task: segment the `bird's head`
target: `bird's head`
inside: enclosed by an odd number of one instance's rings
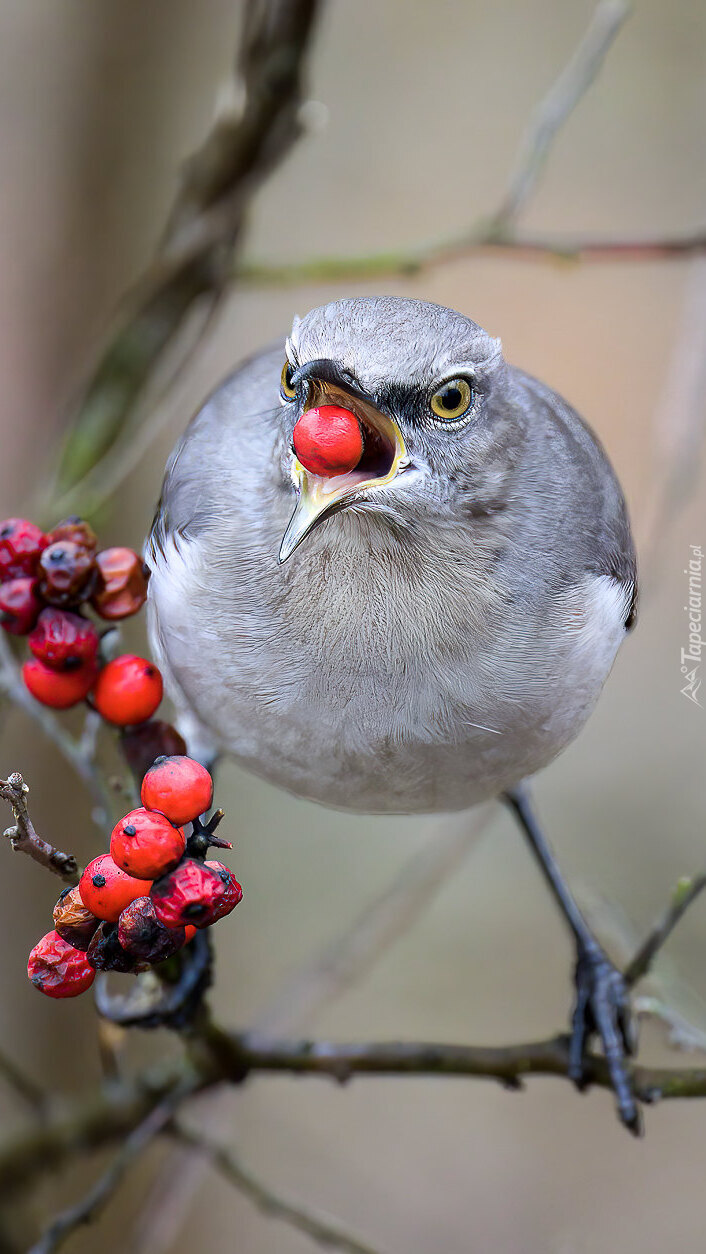
[[[316,309],[295,322],[287,342],[280,383],[287,465],[299,498],[280,548],[279,561],[284,562],[317,524],[342,509],[373,510],[405,525],[422,516],[448,517],[450,505],[479,514],[492,509],[512,461],[512,423],[504,397],[507,377],[500,344],[468,318],[447,308],[415,300],[385,297],[341,300]]]

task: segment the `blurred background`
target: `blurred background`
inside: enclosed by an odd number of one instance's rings
[[[240,359],[287,329],[294,315],[341,294],[388,291],[456,306],[503,340],[506,357],[562,391],[599,432],[620,475],[644,554],[674,440],[692,440],[691,478],[661,528],[665,540],[646,575],[640,625],[623,649],[597,711],[579,740],[536,782],[540,809],[564,867],[585,897],[613,902],[639,935],[666,902],[675,881],[706,864],[704,785],[706,712],[680,695],[679,649],[686,643],[685,576],[690,544],[706,544],[705,483],[697,436],[706,421],[706,398],[680,396],[694,318],[704,312],[705,262],[693,259],[581,264],[536,262],[509,254],[476,256],[402,282],[233,292],[192,363],[164,404],[162,432],[104,515],[101,539],[139,547],[151,520],[167,452],[204,396]],[[149,261],[175,191],[180,163],[204,137],[229,81],[240,16],[239,0],[61,0],[0,0],[0,376],[3,382],[0,514],[23,513],[52,468],[64,424],[125,291]],[[537,1079],[520,1095],[483,1081],[363,1078],[341,1089],[321,1081],[262,1077],[211,1102],[221,1133],[270,1184],[335,1215],[387,1254],[662,1252],[703,1248],[705,1102],[673,1102],[647,1111],[647,1139],[633,1143],[617,1124],[606,1092],[579,1097],[565,1082]],[[245,254],[269,261],[412,247],[462,230],[501,201],[524,126],[591,19],[592,0],[474,3],[385,0],[363,6],[332,0],[321,23],[310,72],[316,126],[266,185],[254,207]],[[342,1039],[406,1038],[501,1043],[547,1036],[566,1024],[570,1001],[571,946],[519,835],[499,809],[471,855],[364,980],[295,1029]],[[674,234],[702,226],[706,207],[706,9],[690,0],[641,0],[611,49],[601,75],[559,135],[544,177],[522,220],[528,231],[636,238]],[[359,819],[317,809],[225,765],[216,790],[237,843],[231,862],[245,888],[244,904],[216,933],[218,964],[212,1003],[219,1021],[245,1027],[286,985],[288,974],[329,942],[452,820]],[[0,907],[5,950],[0,1046],[43,1082],[74,1093],[101,1076],[92,1005],[40,999],[24,978],[24,955],[46,929],[56,890],[46,875],[5,849],[0,878]],[[148,1226],[159,1201],[151,1183],[185,1167],[157,1145],[131,1177],[94,1231],[73,1240],[76,1251],[158,1250],[298,1254],[313,1247],[206,1171],[171,1200],[159,1234]],[[0,775],[19,768],[31,783],[35,825],[84,861],[99,852],[83,795],[54,753],[20,715],[3,713]],[[670,984],[706,1022],[706,908],[697,904],[671,941],[663,966]],[[94,1154],[24,1203],[25,1230],[86,1188],[104,1157]],[[130,1041],[127,1066],[174,1048],[164,1033]],[[645,1061],[670,1059],[662,1030],[649,1025],[641,1039]],[[11,1095],[0,1091],[2,1126],[10,1134],[21,1114]],[[127,639],[144,648],[139,623]]]

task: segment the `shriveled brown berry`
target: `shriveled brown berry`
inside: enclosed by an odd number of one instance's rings
[[[62,893],[54,908],[53,915],[55,929],[61,938],[79,950],[86,951],[100,922],[84,905],[77,886]]]
[[[96,931],[86,952],[86,958],[88,962],[94,969],[99,971],[134,972],[138,961],[125,951],[119,942],[117,924],[110,922],[103,922]]]
[[[98,576],[96,589],[92,597],[92,604],[101,617],[108,620],[119,620],[137,613],[145,602],[147,595],[147,569],[138,554],[129,548],[115,547],[100,551],[96,557]]]
[[[118,940],[123,949],[133,958],[155,964],[169,957],[184,945],[186,937],[184,927],[168,929],[157,920],[153,902],[147,895],[135,900],[123,911],[118,922]]]
[[[137,726],[129,728],[122,732],[120,740],[122,752],[136,780],[140,784],[149,768],[159,756],[186,755],[186,745],[184,740],[174,727],[162,720],[152,720]]]
[[[60,539],[49,545],[42,553],[39,564],[40,584],[40,592],[48,602],[61,608],[76,604],[90,595],[95,573],[95,562],[93,552],[75,541],[68,539]]]
[[[97,546],[97,538],[93,530],[88,523],[76,516],[71,516],[58,524],[49,534],[48,539],[50,544],[60,540],[68,540],[77,544],[91,553],[95,553]]]

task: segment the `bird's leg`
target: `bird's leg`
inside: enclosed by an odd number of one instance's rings
[[[640,1112],[634,1098],[625,1059],[634,1053],[636,1038],[629,1002],[629,991],[622,975],[610,961],[593,934],[560,870],[552,850],[535,817],[526,787],[520,786],[504,794],[504,799],[515,815],[539,863],[546,880],[575,938],[577,949],[575,976],[576,998],[571,1025],[569,1060],[569,1075],[579,1089],[585,1086],[584,1054],[590,1037],[595,1033],[600,1037],[616,1098],[618,1115],[631,1132],[639,1136],[642,1128]]]

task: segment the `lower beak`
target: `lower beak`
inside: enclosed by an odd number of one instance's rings
[[[329,477],[321,476],[308,470],[294,456],[292,471],[293,480],[298,493],[298,501],[282,540],[278,558],[279,563],[285,562],[304,539],[320,521],[348,505],[362,491],[384,486],[390,482],[409,464],[403,438],[396,422],[376,410],[372,414],[366,405],[365,412],[357,412],[364,435],[364,451],[360,462],[356,468],[348,473]]]

